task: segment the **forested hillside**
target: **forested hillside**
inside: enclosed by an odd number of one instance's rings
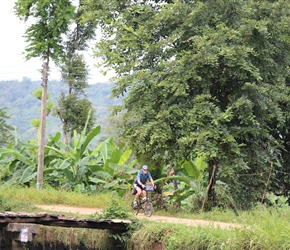
[[[32,119],[40,119],[40,110],[41,104],[40,100],[36,99],[33,94],[34,90],[41,88],[41,81],[32,81],[25,77],[22,81],[13,80],[9,81],[0,81],[0,108],[4,107],[8,108],[8,112],[11,116],[9,122],[10,125],[15,126],[18,136],[23,142],[32,139],[36,139],[37,133],[36,129],[31,124]],[[110,99],[110,90],[112,85],[108,83],[95,83],[85,90],[88,98],[93,104],[97,114],[97,124],[104,125],[104,120],[109,113],[107,108],[119,101]],[[66,86],[64,83],[57,81],[50,81],[48,84],[48,92],[51,100],[55,103],[61,91],[66,91]],[[60,122],[58,118],[50,114],[47,118],[47,134],[53,134],[58,131],[60,131]]]

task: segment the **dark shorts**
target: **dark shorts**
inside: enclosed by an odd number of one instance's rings
[[[141,188],[140,189],[145,191],[146,189],[146,187],[143,188],[143,187],[138,184],[134,184],[134,188],[135,187]]]

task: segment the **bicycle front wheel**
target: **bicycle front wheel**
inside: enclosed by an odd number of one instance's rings
[[[137,206],[133,205],[135,204],[133,202],[131,206],[132,207],[132,211],[136,216],[138,214],[140,209],[139,205]]]
[[[150,217],[152,215],[153,211],[153,206],[151,202],[149,201],[147,201],[144,208],[144,214],[148,217]]]

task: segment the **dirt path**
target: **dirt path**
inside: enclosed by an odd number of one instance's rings
[[[145,217],[142,213],[137,215],[137,217],[144,219],[169,223],[177,223],[189,225],[194,226],[207,226],[219,228],[228,229],[239,227],[241,226],[237,224],[212,221],[188,219],[171,217],[155,215],[154,214],[150,217]],[[92,208],[74,207],[62,205],[36,205],[36,207],[48,212],[55,212],[76,213],[86,215],[88,215],[96,213],[96,212],[101,213],[102,209]]]

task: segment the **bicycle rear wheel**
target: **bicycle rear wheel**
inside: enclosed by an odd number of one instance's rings
[[[150,201],[146,201],[146,203],[144,207],[144,214],[148,217],[150,217],[152,215],[153,211],[153,206],[151,202]]]

